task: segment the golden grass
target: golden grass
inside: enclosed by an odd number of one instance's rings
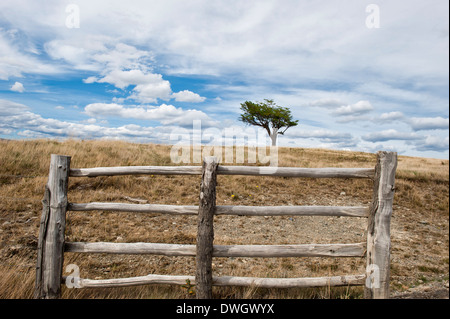
[[[90,141],[70,140],[62,142],[44,140],[14,141],[0,140],[0,240],[0,298],[31,298],[33,294],[35,255],[44,188],[47,178],[51,154],[70,155],[72,168],[139,165],[174,165],[170,158],[170,145],[137,144],[118,141]],[[448,275],[448,160],[429,159],[399,156],[392,226],[392,287],[402,287],[424,276],[431,278]],[[217,205],[369,205],[372,194],[371,180],[298,179],[246,176],[218,176]],[[348,243],[365,241],[366,219],[315,217],[306,218],[215,216],[215,244],[228,244]],[[179,216],[106,212],[68,212],[66,235],[68,241],[156,242],[194,244],[196,236],[196,216]],[[197,205],[200,176],[119,176],[117,177],[71,178],[69,185],[69,202],[109,201],[130,202],[130,198],[145,200],[149,203]],[[214,274],[221,275],[275,277],[305,277],[364,273],[365,259],[299,258],[214,258]],[[150,274],[195,274],[195,259],[187,257],[67,254],[64,264],[76,263],[80,268],[82,277],[94,279],[145,275]],[[374,167],[376,158],[375,154],[317,149],[279,148],[279,165],[299,167]],[[362,298],[362,288],[282,289],[228,288],[213,287],[216,298]],[[113,289],[68,289],[63,286],[63,298],[191,298],[184,288],[175,286],[148,286]]]

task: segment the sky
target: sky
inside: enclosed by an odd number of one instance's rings
[[[288,129],[278,140],[278,146],[375,152],[380,150],[395,151],[400,155],[449,159],[449,2],[445,0],[418,1],[414,0],[378,1],[265,0],[119,1],[61,1],[1,0],[0,5],[0,138],[15,139],[56,138],[127,140],[131,142],[169,144],[201,142],[205,145],[233,143],[243,136],[249,144],[270,143],[268,135],[239,121],[240,105],[246,101],[260,102],[272,98],[277,105],[289,108],[299,125]]]

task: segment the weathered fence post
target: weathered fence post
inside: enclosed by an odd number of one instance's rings
[[[37,255],[35,291],[34,298],[40,298],[51,299],[60,298],[61,292],[61,286],[64,248],[64,238],[66,219],[68,178],[69,174],[71,157],[52,154],[51,158],[49,175],[43,199],[43,210],[40,223],[39,237]]]
[[[200,200],[198,216],[198,228],[196,254],[196,274],[195,278],[196,286],[196,299],[212,299],[212,260],[214,233],[213,222],[216,205],[216,179],[218,162],[215,157],[205,157],[202,166],[202,178],[200,194]]]
[[[365,298],[372,299],[385,299],[389,298],[390,265],[390,250],[391,246],[390,235],[390,224],[395,186],[395,176],[397,165],[397,153],[381,151],[377,153],[377,163],[375,169],[373,199],[369,215],[367,235],[367,262],[366,275]]]

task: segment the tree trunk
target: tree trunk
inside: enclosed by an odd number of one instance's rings
[[[269,135],[272,141],[272,146],[276,146],[276,144],[278,132],[274,132],[270,134]]]

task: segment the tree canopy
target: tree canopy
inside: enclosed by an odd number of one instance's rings
[[[241,104],[241,109],[243,112],[240,116],[239,120],[247,124],[263,127],[267,132],[272,140],[272,145],[275,146],[278,134],[283,135],[288,128],[298,125],[298,120],[293,120],[290,109],[286,107],[282,107],[275,104],[273,100],[269,99],[265,99],[264,102],[259,102],[255,103],[250,101],[247,101]]]

